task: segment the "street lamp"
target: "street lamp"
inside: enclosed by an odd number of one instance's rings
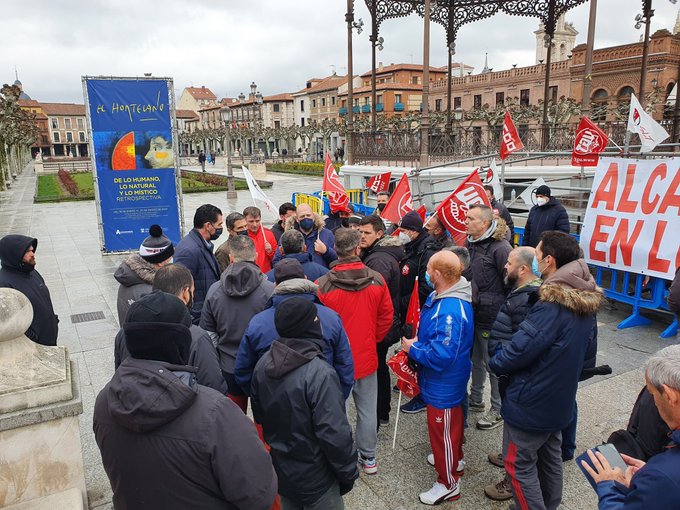
[[[645,82],[647,73],[647,67],[649,48],[649,42],[651,19],[654,15],[654,11],[652,8],[652,0],[644,0],[643,5],[643,12],[635,16],[635,28],[640,29],[642,24],[645,24],[645,31],[643,43],[643,50],[640,80],[639,91],[639,95],[643,108],[646,106],[644,103]]]
[[[232,114],[231,110],[227,105],[221,109],[225,112],[224,118],[226,143],[227,163],[227,199],[237,199],[237,193],[235,189],[231,155],[231,128]]]

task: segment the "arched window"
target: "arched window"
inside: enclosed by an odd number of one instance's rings
[[[592,106],[591,111],[591,118],[596,121],[602,121],[606,120],[607,112],[608,101],[609,95],[607,91],[603,89],[598,89],[592,94],[591,99]]]
[[[665,90],[664,101],[663,118],[667,120],[672,119],[674,115],[676,100],[677,89],[675,89],[675,83],[671,82],[667,86]]]
[[[560,59],[561,61],[566,60],[566,46],[563,42],[560,46]]]
[[[634,89],[632,87],[628,86],[623,86],[625,87],[621,88],[619,92],[617,98],[618,96],[619,101],[630,101],[630,96],[635,93]]]

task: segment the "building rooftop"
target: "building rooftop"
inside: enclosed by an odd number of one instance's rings
[[[176,118],[179,119],[186,119],[190,120],[193,119],[197,119],[199,118],[197,114],[193,111],[191,110],[182,109],[178,109],[177,111],[176,109]]]
[[[411,64],[402,63],[398,64],[391,64],[387,66],[379,67],[376,68],[376,75],[400,71],[423,71],[423,65],[417,64]],[[430,72],[447,73],[447,66],[439,67],[434,67],[430,66]],[[362,78],[369,77],[371,76],[371,70],[361,75]],[[454,62],[454,67],[461,65]]]
[[[46,115],[69,116],[85,116],[86,112],[85,105],[81,104],[61,103],[40,103],[44,112]]]
[[[204,86],[199,87],[186,87],[185,89],[194,99],[201,100],[216,100],[217,98],[215,94],[209,89]]]

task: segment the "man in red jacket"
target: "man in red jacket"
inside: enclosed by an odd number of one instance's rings
[[[276,254],[277,242],[272,231],[261,224],[261,212],[259,208],[252,206],[244,208],[243,215],[245,217],[248,229],[248,236],[253,240],[257,254],[256,263],[262,272],[266,274],[272,269],[272,260]]]
[[[361,236],[358,230],[339,228],[335,234],[335,249],[339,259],[331,264],[331,271],[317,280],[319,287],[318,296],[322,303],[337,312],[340,316],[348,337],[353,357],[355,382],[352,392],[357,412],[356,442],[359,453],[359,462],[366,474],[377,474],[376,450],[377,442],[377,374],[378,363],[376,344],[382,340],[391,328],[394,310],[388,287],[379,273],[365,266],[359,257]]]

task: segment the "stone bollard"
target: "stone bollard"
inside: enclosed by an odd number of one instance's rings
[[[17,510],[78,509],[87,508],[87,500],[78,416],[83,412],[79,381],[74,363],[69,360],[67,349],[63,346],[49,347],[32,342],[24,334],[32,322],[33,314],[32,306],[26,296],[14,289],[0,288],[0,508]]]

